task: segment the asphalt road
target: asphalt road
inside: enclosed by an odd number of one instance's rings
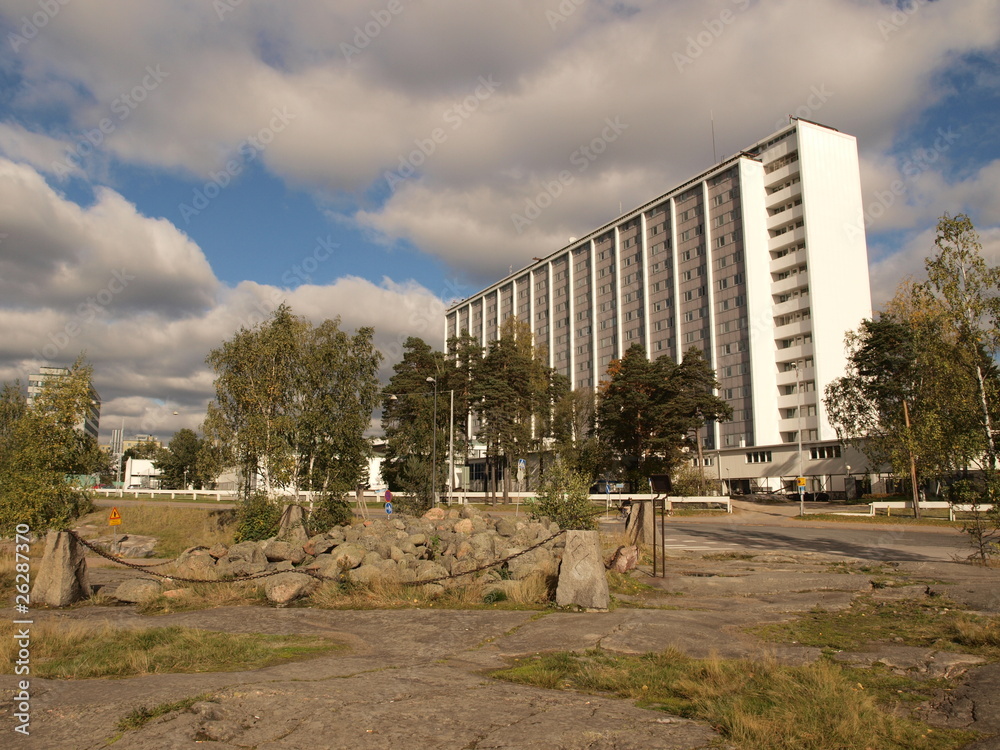
[[[968,556],[970,551],[966,535],[956,531],[893,525],[860,528],[833,523],[811,525],[807,520],[801,526],[787,525],[774,526],[730,522],[721,518],[714,522],[687,523],[672,521],[666,525],[665,541],[667,549],[696,551],[759,550],[782,552],[815,552],[876,561],[948,561]]]

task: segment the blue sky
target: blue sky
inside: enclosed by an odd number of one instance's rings
[[[64,364],[86,350],[104,401],[104,426],[164,435],[200,424],[213,384],[203,358],[239,327],[261,320],[282,300],[316,321],[340,315],[344,327],[375,326],[387,376],[407,335],[418,335],[440,347],[445,305],[581,235],[712,165],[711,121],[719,160],[773,132],[793,113],[837,128],[858,138],[874,304],[885,301],[903,275],[920,273],[940,214],[969,212],[981,233],[987,258],[995,264],[1000,243],[1000,5],[993,0],[825,0],[721,0],[709,2],[566,0],[414,0],[272,3],[209,3],[6,0],[0,14],[0,380],[23,379],[40,364]],[[515,219],[567,171],[572,177],[541,214],[526,224]],[[582,149],[599,141],[602,152],[581,159]]]

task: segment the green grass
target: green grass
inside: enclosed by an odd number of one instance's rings
[[[725,552],[721,553],[712,553],[701,556],[703,560],[716,561],[733,561],[737,560],[742,561],[749,561],[755,559],[756,555],[746,553]]]
[[[833,650],[860,650],[870,643],[888,642],[976,654],[995,661],[1000,659],[1000,619],[972,616],[955,610],[951,602],[943,598],[881,602],[866,597],[855,600],[849,609],[838,611],[817,610],[804,615],[792,622],[754,627],[748,630],[766,640],[786,643],[790,642]]]
[[[150,674],[216,672],[254,670],[280,663],[314,657],[345,648],[341,643],[313,636],[288,636],[257,634],[226,633],[177,627],[138,629],[117,629],[106,625],[94,628],[79,622],[42,622],[31,626],[32,673],[42,678],[59,679],[120,678]],[[15,643],[12,624],[0,624],[0,671],[12,674]]]
[[[811,513],[804,516],[789,516],[795,520],[802,521],[829,521],[845,523],[854,523],[884,525],[888,524],[941,526],[952,528],[962,528],[963,521],[959,520],[953,522],[948,520],[946,516],[938,518],[926,516],[930,511],[924,510],[922,518],[916,519],[911,516],[897,515],[887,516],[883,515],[873,516],[850,516],[833,513]]]
[[[198,695],[178,701],[162,703],[152,707],[142,706],[131,711],[122,718],[116,725],[116,729],[121,732],[140,729],[150,721],[170,713],[186,710],[197,703],[211,700],[212,696],[208,693]]]
[[[869,690],[856,679],[856,671],[824,660],[803,666],[785,666],[764,660],[693,659],[673,649],[639,656],[614,655],[598,650],[580,654],[562,652],[518,660],[509,668],[492,673],[494,677],[545,688],[609,694],[635,701],[640,706],[710,723],[731,744],[742,750],[828,750],[832,748],[863,748],[867,750],[948,750],[961,747],[975,737],[970,732],[934,729],[895,710],[900,702],[882,699],[891,690]]]

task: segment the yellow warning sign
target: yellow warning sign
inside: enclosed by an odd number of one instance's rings
[[[806,478],[804,477],[798,477],[797,480],[797,486],[801,487],[805,487],[806,485]]]
[[[109,519],[109,525],[120,525],[122,522],[121,516],[117,508],[115,506],[111,512]]]

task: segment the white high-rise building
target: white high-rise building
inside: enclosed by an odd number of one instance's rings
[[[840,447],[822,404],[824,386],[844,373],[844,335],[872,313],[856,138],[827,127],[793,117],[789,125],[678,186],[450,308],[446,313],[445,340],[467,331],[485,345],[497,338],[501,324],[512,315],[529,323],[539,345],[547,348],[550,366],[570,377],[574,388],[595,388],[611,361],[638,342],[653,359],[666,354],[678,362],[690,347],[701,348],[720,382],[719,394],[734,408],[733,421],[708,425],[702,438],[707,460],[732,490],[779,489],[798,474],[809,477],[809,490],[842,490],[847,461],[855,461],[854,474],[863,469],[863,458]]]

